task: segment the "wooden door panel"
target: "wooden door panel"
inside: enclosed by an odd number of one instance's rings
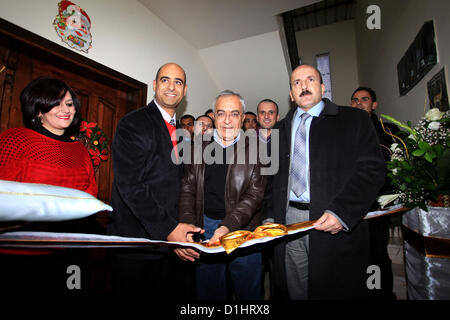
[[[11,127],[23,127],[23,122],[20,104],[20,92],[31,80],[30,70],[32,69],[32,63],[29,57],[21,55],[18,51],[17,44],[15,44],[10,40],[1,35],[0,36],[0,69],[4,69],[0,74],[0,130],[2,132]]]
[[[114,133],[115,123],[114,125],[115,114],[117,109],[115,105],[109,103],[100,98],[98,101],[97,110],[98,110],[97,117],[97,121],[99,125],[108,139],[109,152],[109,156],[108,160],[101,165],[98,172],[100,181],[100,177],[104,177],[101,181],[103,181],[102,185],[99,185],[99,195],[104,195],[110,197],[112,191],[113,173],[112,169],[111,150],[111,145]]]

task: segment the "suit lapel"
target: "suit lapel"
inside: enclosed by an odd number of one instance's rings
[[[161,136],[164,141],[169,148],[169,150],[172,150],[173,145],[171,139],[170,134],[165,121],[161,114],[161,113],[156,105],[153,100],[152,100],[150,104],[148,106],[148,112],[149,116],[153,119],[153,123],[157,126],[162,134]]]
[[[291,183],[291,174],[290,176],[291,168],[291,148],[292,132],[292,127],[294,119],[294,115],[296,114],[298,106],[296,107],[291,109],[286,116],[285,121],[286,119],[285,126],[285,133],[287,148],[286,152],[289,154],[288,169],[288,175],[287,179],[288,179],[287,183],[288,187],[287,189],[286,210],[285,212],[287,212],[289,204],[290,197]]]

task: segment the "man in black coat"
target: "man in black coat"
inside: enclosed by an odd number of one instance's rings
[[[129,113],[119,122],[112,145],[112,154],[114,174],[112,197],[112,206],[114,210],[110,215],[107,230],[108,234],[129,237],[134,237],[173,241],[182,239],[187,237],[188,232],[200,232],[200,228],[178,223],[178,199],[183,166],[170,156],[177,143],[175,136],[176,124],[176,109],[187,92],[185,71],[175,63],[167,63],[160,68],[153,83],[155,94],[154,100],[146,106]],[[193,291],[193,275],[191,267],[176,257],[172,250],[165,247],[153,247],[146,249],[130,249],[118,250],[111,255],[112,288],[115,295],[132,295],[159,299],[188,297]]]
[[[380,267],[381,273],[381,288],[377,289],[372,292],[375,299],[384,300],[395,300],[396,297],[393,291],[393,283],[392,262],[389,256],[388,251],[390,220],[390,215],[369,220],[370,237],[371,247],[372,264]],[[395,134],[399,131],[398,127],[390,123],[383,123],[384,129],[374,111],[378,106],[376,93],[373,89],[366,87],[359,87],[353,93],[351,97],[351,106],[365,111],[368,113],[375,128],[385,161],[390,161],[390,145],[395,142],[394,138],[387,133]],[[387,178],[385,184],[378,194],[387,194],[391,193],[392,187],[390,183],[390,179]],[[375,210],[380,206],[375,201],[371,209]]]
[[[325,90],[320,73],[316,68],[303,64],[293,71],[290,82],[290,92],[291,100],[296,102],[298,107],[294,108],[273,128],[279,130],[279,168],[278,173],[270,177],[263,205],[263,221],[287,224],[316,219],[315,229],[278,243],[274,247],[274,270],[272,277],[274,284],[274,298],[307,299],[363,299],[368,297],[367,278],[371,275],[366,273],[370,262],[369,232],[367,222],[362,219],[367,213],[384,181],[385,173],[385,166],[378,143],[375,131],[366,112],[348,107],[337,106],[327,99],[321,99]],[[298,138],[307,134],[303,141],[304,150],[300,152]],[[299,154],[304,154],[304,161],[297,161]],[[308,113],[305,120],[301,120],[303,113]],[[303,181],[299,176],[299,172],[303,172]],[[303,188],[297,187],[303,184]]]

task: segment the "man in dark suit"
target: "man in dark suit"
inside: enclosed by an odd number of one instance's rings
[[[390,220],[390,215],[369,220],[370,238],[371,248],[372,264],[379,266],[381,271],[381,288],[373,291],[373,295],[375,299],[384,300],[395,300],[396,298],[393,288],[393,283],[392,262],[389,256],[388,251]],[[366,111],[369,115],[377,133],[379,142],[385,161],[390,161],[390,145],[395,142],[394,138],[387,133],[388,132],[395,134],[399,131],[398,127],[390,123],[383,123],[384,130],[378,117],[374,111],[378,105],[376,93],[373,89],[366,87],[359,87],[353,93],[351,97],[351,106],[362,110]],[[390,183],[390,179],[386,178],[386,182],[378,194],[387,194],[391,193],[392,187]],[[371,209],[376,210],[379,206],[375,200]]]
[[[130,237],[148,238],[155,240],[170,240],[186,238],[189,232],[198,232],[202,229],[184,224],[178,224],[178,198],[183,166],[171,158],[172,149],[176,149],[177,142],[175,134],[176,127],[175,114],[177,107],[185,95],[187,88],[185,71],[175,63],[167,63],[160,68],[153,83],[155,97],[151,103],[126,115],[118,124],[112,147],[114,178],[112,197],[113,212],[110,216],[107,230],[109,234]],[[124,295],[148,296],[159,299],[188,297],[193,291],[193,281],[190,266],[180,261],[168,247],[152,247],[147,249],[135,249],[117,250],[111,257],[112,287],[115,294]]]
[[[314,223],[315,229],[278,243],[274,249],[274,271],[272,275],[274,283],[274,298],[307,299],[361,299],[368,298],[368,289],[366,283],[368,276],[366,272],[370,262],[369,234],[367,223],[362,219],[368,211],[384,181],[385,167],[374,129],[366,112],[348,107],[341,107],[322,97],[325,90],[320,73],[316,68],[303,64],[293,71],[290,82],[290,97],[297,105],[273,128],[279,130],[279,172],[271,177],[266,190],[263,208],[263,221],[287,224],[311,220],[318,220]]]

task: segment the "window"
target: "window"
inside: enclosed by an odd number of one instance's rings
[[[323,96],[327,98],[331,101],[332,101],[332,87],[331,82],[330,61],[330,57],[329,53],[325,53],[325,54],[316,55],[316,63],[317,69],[321,72],[323,80],[323,82],[325,86],[325,92]]]

